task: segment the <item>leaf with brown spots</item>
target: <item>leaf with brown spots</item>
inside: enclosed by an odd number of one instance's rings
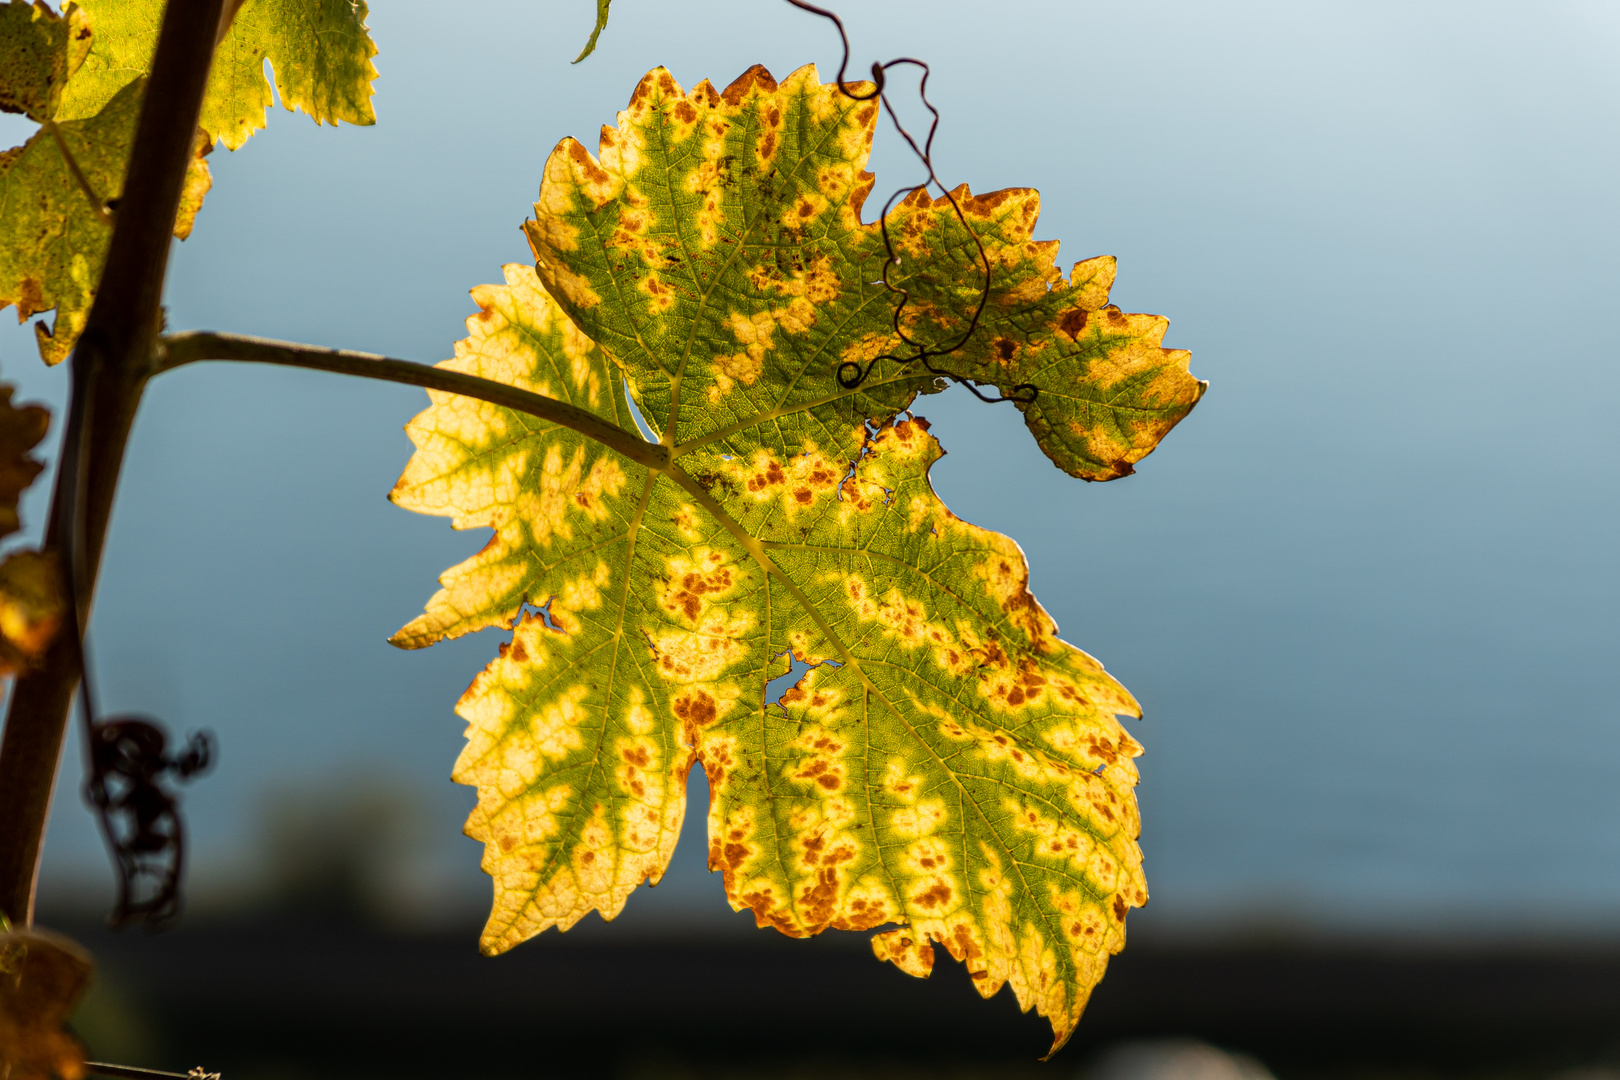
[[[900,417],[935,376],[889,361],[853,392],[838,384],[837,365],[896,351],[892,295],[876,283],[884,251],[876,226],[861,221],[875,106],[849,99],[805,67],[780,84],[756,66],[721,93],[705,82],[687,93],[662,68],[647,75],[595,155],[568,139],[549,158],[529,234],[537,271],[509,267],[507,287],[485,287],[453,366],[585,404],[577,386],[602,385],[588,407],[628,429],[624,383],[671,462],[643,468],[567,432],[477,403],[442,397],[412,425],[418,449],[394,497],[402,504],[496,530],[489,547],[444,578],[445,589],[396,640],[413,647],[489,625],[515,626],[513,639],[459,704],[470,733],[456,776],[481,790],[469,832],[484,840],[497,898],[483,947],[494,952],[597,908],[611,918],[641,877],[661,875],[681,821],[685,772],[700,761],[710,781],[709,858],[734,906],[789,935],[878,928],[873,951],[913,975],[928,975],[940,943],[987,997],[1010,984],[1020,1004],[1048,1016],[1061,1047],[1124,935],[1125,912],[1146,902],[1134,794],[1138,746],[1116,717],[1140,714],[1134,699],[1093,659],[1064,641],[1028,589],[1028,566],[1013,540],[957,519],[932,491],[927,472],[942,452],[926,421]],[[1034,192],[973,196],[959,197],[995,268],[985,319],[969,346],[941,363],[980,382],[1041,388],[1025,419],[1049,456],[1072,473],[1099,480],[1125,474],[1198,399],[1183,353],[1161,347],[1164,321],[1108,307],[1112,260],[1089,260],[1065,280],[1053,264],[1055,244],[1033,242]],[[973,242],[945,203],[916,197],[891,217],[911,337],[949,339],[980,293]],[[813,668],[775,702],[765,689],[795,658]]]

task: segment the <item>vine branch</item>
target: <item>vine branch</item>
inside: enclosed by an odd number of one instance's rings
[[[223,0],[168,0],[164,15],[104,270],[93,307],[72,358],[72,392],[63,456],[74,455],[75,468],[59,468],[45,540],[46,548],[78,558],[86,573],[72,600],[80,627],[85,625],[127,440],[145,383],[160,324],[160,305],[170,243],[221,19]],[[0,741],[0,908],[15,925],[31,925],[40,854],[72,699],[79,680],[79,642],[59,633],[37,668],[15,681]]]
[[[199,361],[244,361],[296,367],[394,382],[474,398],[558,424],[593,439],[638,464],[664,473],[670,466],[670,449],[647,441],[578,406],[481,377],[415,362],[371,354],[284,342],[248,336],[199,331],[167,335],[160,340],[152,375]]]

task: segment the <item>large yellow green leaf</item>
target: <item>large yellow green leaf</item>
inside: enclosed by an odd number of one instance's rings
[[[1139,747],[1116,720],[1138,706],[1093,658],[1064,642],[1028,589],[1028,566],[1014,541],[955,518],[932,491],[927,470],[942,453],[926,422],[903,412],[936,378],[916,365],[883,360],[855,391],[838,383],[838,366],[896,351],[893,296],[877,283],[885,253],[876,226],[861,221],[875,111],[801,69],[780,86],[758,67],[719,93],[705,82],[686,94],[663,69],[645,78],[596,157],[568,139],[550,157],[529,234],[539,262],[473,294],[481,307],[450,366],[570,401],[627,428],[622,378],[673,462],[645,468],[566,429],[443,394],[408,429],[418,449],[392,497],[404,507],[495,530],[487,548],[443,577],[444,588],[394,641],[408,648],[498,624],[514,636],[459,703],[469,737],[454,776],[480,790],[468,834],[484,841],[496,898],[482,946],[493,953],[594,910],[611,919],[641,879],[661,876],[681,823],[686,771],[700,761],[710,779],[709,856],[735,906],[790,935],[880,928],[873,951],[915,975],[927,975],[940,942],[987,996],[1010,983],[1020,1004],[1048,1016],[1060,1047],[1124,934],[1125,911],[1146,901],[1133,792]],[[1025,190],[975,197],[960,200],[994,267],[990,300],[972,342],[935,365],[992,386],[1036,385],[1024,417],[1046,452],[1070,473],[1099,480],[1125,474],[1199,398],[1184,353],[1160,347],[1165,321],[1108,307],[1112,260],[1088,260],[1065,279],[1053,264],[1056,244],[1032,242],[1037,196]],[[982,286],[974,243],[946,202],[915,198],[888,221],[902,261],[892,278],[911,292],[903,324],[913,339],[947,341],[965,326]],[[776,702],[765,687],[793,657],[814,668]]]
[[[377,73],[370,59],[377,53],[366,26],[367,7],[363,0],[246,0],[217,49],[200,121],[201,127],[234,151],[265,124],[265,111],[273,102],[263,63],[269,58],[283,105],[289,110],[300,109],[320,123],[375,124],[371,85]],[[63,117],[84,117],[97,111],[133,79],[147,73],[162,17],[163,0],[84,0],[94,34],[93,45],[81,71],[70,82],[61,107]]]
[[[85,119],[48,121],[23,145],[0,153],[0,308],[15,303],[20,322],[36,313],[55,308],[55,319],[49,331],[42,321],[34,326],[41,355],[53,365],[67,356],[83,328],[100,279],[112,230],[108,204],[121,193],[145,78],[129,83],[96,114]],[[175,235],[185,239],[212,179],[203,158],[209,144],[200,138],[188,174]]]

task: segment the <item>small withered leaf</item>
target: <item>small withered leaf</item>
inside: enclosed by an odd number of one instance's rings
[[[85,1075],[83,1047],[63,1026],[90,982],[91,966],[88,954],[74,942],[55,934],[37,931],[0,931],[0,1074],[11,1080],[81,1080]]]

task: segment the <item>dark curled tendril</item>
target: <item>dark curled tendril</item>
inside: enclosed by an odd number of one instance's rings
[[[835,371],[836,382],[846,391],[859,388],[882,360],[903,365],[918,363],[935,376],[955,380],[986,404],[1007,401],[1028,405],[1036,400],[1039,388],[1027,383],[1015,384],[1008,395],[991,397],[980,391],[973,381],[936,367],[929,359],[958,352],[977,332],[991,290],[992,268],[982,242],[955,197],[938,177],[932,160],[932,145],[941,116],[926,96],[930,67],[919,59],[904,57],[871,65],[873,88],[868,93],[856,93],[845,77],[852,52],[845,28],[838,14],[802,0],[786,0],[792,6],[827,19],[834,24],[841,40],[842,54],[836,79],[841,94],[854,101],[878,100],[896,130],[928,172],[920,184],[901,187],[886,200],[878,223],[886,252],[881,280],[886,289],[900,296],[893,313],[894,334],[914,353],[906,357],[890,352],[872,358],[865,365],[855,361],[841,361]],[[955,342],[945,347],[934,347],[912,340],[901,327],[903,313],[911,298],[908,290],[889,281],[891,268],[899,263],[888,229],[888,215],[898,201],[931,185],[938,188],[975,245],[985,279],[968,326]],[[903,65],[920,68],[919,97],[932,118],[921,147],[900,120],[886,92],[888,70]]]
[[[80,599],[88,593],[86,500],[87,480],[82,442],[93,429],[92,418],[85,414],[78,425],[79,440],[69,447],[62,465],[74,483],[73,514],[66,573],[68,625],[80,678],[79,700],[86,753],[85,799],[96,812],[100,830],[113,856],[119,877],[118,899],[108,921],[114,928],[138,921],[153,930],[180,912],[185,849],[183,825],[177,799],[163,783],[171,775],[185,781],[207,769],[214,755],[213,740],[207,732],[193,733],[180,753],[167,753],[167,735],[155,720],[132,714],[99,719]],[[88,412],[92,398],[89,386],[75,387],[75,408]]]

